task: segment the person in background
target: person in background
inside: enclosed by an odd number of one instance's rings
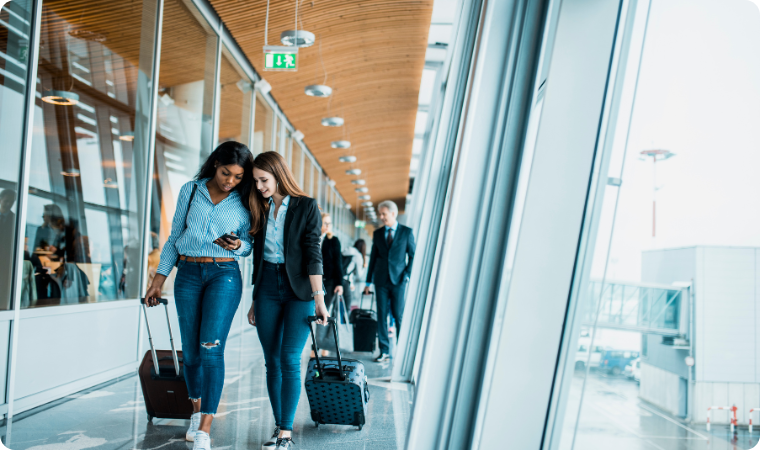
[[[9,189],[4,189],[0,194],[0,300],[0,308],[6,310],[10,308],[10,294],[13,265],[13,256],[14,236],[16,217],[15,213],[11,210],[16,200],[16,191]]]
[[[263,450],[292,450],[294,446],[291,436],[301,390],[301,356],[310,332],[309,316],[316,315],[318,324],[326,325],[329,317],[325,302],[322,277],[323,271],[320,239],[321,219],[317,202],[305,194],[295,180],[284,158],[275,151],[260,153],[254,160],[253,176],[257,189],[250,197],[251,225],[250,234],[254,236],[253,302],[248,313],[249,324],[256,326],[265,361],[268,394],[275,421],[275,428],[271,438],[262,445]]]
[[[397,340],[401,329],[402,315],[404,310],[406,289],[410,276],[416,246],[411,228],[397,223],[398,207],[393,201],[383,201],[378,206],[378,217],[384,226],[374,231],[372,248],[366,281],[365,294],[369,295],[373,283],[377,294],[378,336],[380,353],[374,362],[384,362],[390,358],[390,348],[387,319],[390,312],[394,317]]]
[[[321,249],[324,275],[323,279],[325,291],[325,304],[328,311],[331,311],[336,296],[344,294],[344,277],[341,252],[341,244],[338,238],[333,235],[332,220],[330,214],[322,211],[321,215],[322,221],[321,234]],[[329,329],[319,329],[316,335],[316,338],[319,348],[322,349],[322,356],[329,356],[329,350],[337,351],[334,344],[334,339],[332,333]]]
[[[204,163],[193,181],[184,184],[180,191],[169,237],[162,250],[156,274],[145,296],[149,307],[158,305],[164,282],[176,263],[177,271],[174,286],[174,293],[181,334],[185,379],[194,410],[184,439],[194,442],[193,450],[210,450],[210,429],[222,395],[225,376],[224,350],[234,315],[238,308],[242,294],[242,276],[237,259],[250,255],[252,247],[249,231],[251,222],[248,207],[252,182],[252,154],[244,144],[228,141],[219,145]],[[236,235],[237,239],[223,238],[225,234]]]
[[[353,304],[358,300],[364,288],[364,282],[366,275],[366,270],[368,262],[366,255],[366,242],[362,239],[358,239],[352,247],[348,247],[343,250],[343,258],[350,258],[350,262],[346,265],[344,260],[345,273],[344,277],[346,277],[348,282],[348,290],[359,295],[352,295],[349,307],[354,306]]]

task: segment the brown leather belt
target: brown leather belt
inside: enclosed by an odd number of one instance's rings
[[[224,258],[202,257],[191,257],[180,255],[179,258],[180,260],[192,262],[197,263],[208,263],[231,262],[236,260],[233,258]]]

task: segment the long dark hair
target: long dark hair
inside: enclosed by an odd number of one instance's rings
[[[241,181],[233,190],[237,190],[241,198],[241,201],[247,210],[249,207],[249,199],[253,183],[253,156],[247,146],[241,143],[233,141],[228,141],[222,143],[214,150],[201,167],[195,178],[197,180],[216,177],[217,166],[232,165],[237,165],[243,168],[243,177]]]
[[[355,242],[354,247],[361,253],[362,257],[362,261],[364,262],[366,258],[366,243],[363,239],[359,239]]]
[[[257,155],[253,163],[253,167],[266,172],[270,174],[274,177],[277,184],[277,192],[284,196],[289,195],[292,197],[306,197],[307,195],[298,185],[284,158],[278,153],[274,151],[268,151]],[[269,201],[263,197],[257,188],[254,193],[250,195],[251,227],[250,234],[255,235],[263,226],[262,216],[268,214],[269,210]]]

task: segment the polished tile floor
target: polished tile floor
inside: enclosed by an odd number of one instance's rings
[[[67,398],[18,416],[5,430],[3,442],[12,450],[149,449],[192,449],[192,443],[185,442],[184,435],[189,421],[156,419],[148,423],[141,390],[136,376],[128,376],[114,382],[72,395]],[[347,354],[343,356],[364,360],[370,383],[371,398],[369,404],[368,422],[361,431],[351,426],[322,425],[316,429],[310,418],[307,398],[303,392],[297,413],[293,437],[298,449],[356,450],[361,449],[402,449],[404,445],[412,398],[411,385],[387,382],[391,370],[390,365],[372,363],[369,354]],[[274,425],[266,390],[263,356],[255,331],[251,330],[241,336],[231,337],[226,350],[226,378],[222,400],[211,432],[213,449],[260,449],[261,443],[269,437]],[[305,351],[302,361],[304,368],[309,358]]]

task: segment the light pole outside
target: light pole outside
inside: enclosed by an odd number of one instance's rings
[[[653,164],[653,199],[652,222],[652,237],[656,237],[656,193],[658,189],[656,173],[656,162],[667,160],[677,155],[669,150],[659,149],[651,149],[649,150],[644,150],[639,153],[643,156],[642,160],[646,160],[646,158],[651,157]]]

